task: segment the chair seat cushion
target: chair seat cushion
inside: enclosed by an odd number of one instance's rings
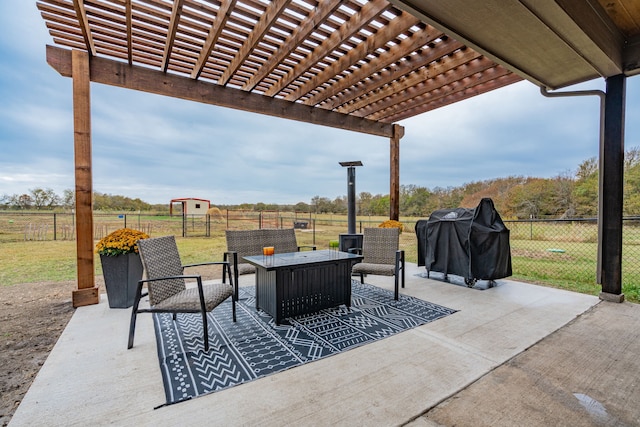
[[[256,271],[254,266],[250,264],[246,263],[238,263],[238,273],[239,275],[248,274],[254,274]]]
[[[370,263],[362,262],[354,265],[351,273],[358,274],[362,273],[365,274],[382,275],[389,276],[393,276],[395,273],[395,266],[386,264],[376,264]]]
[[[190,287],[168,298],[153,306],[153,309],[165,309],[175,311],[201,311],[198,289],[197,287]],[[203,289],[206,308],[206,311],[211,311],[228,297],[233,295],[233,287],[228,284],[213,284],[209,285],[203,285]]]

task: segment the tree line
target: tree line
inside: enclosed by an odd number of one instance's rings
[[[436,209],[463,207],[474,208],[484,196],[491,198],[502,217],[515,219],[534,218],[582,218],[597,216],[599,171],[597,158],[593,157],[582,162],[573,173],[564,173],[552,178],[543,178],[514,176],[467,183],[461,186],[431,189],[414,185],[401,185],[400,190],[400,212],[401,216],[427,217]],[[72,209],[75,203],[73,190],[65,190],[61,196],[50,189],[35,188],[24,194],[4,195],[0,197],[0,208],[18,210],[33,210]],[[263,203],[246,203],[235,205],[217,205],[222,209],[347,214],[347,196],[339,196],[333,199],[316,195],[308,203],[300,202],[294,205],[282,205]],[[640,215],[640,149],[632,148],[625,152],[624,173],[624,200],[623,215],[628,216]],[[140,199],[94,192],[94,209],[101,211],[153,211],[159,213],[169,213],[169,204],[149,204]],[[374,194],[362,192],[357,195],[356,207],[358,215],[368,215],[383,216],[388,215],[390,207],[390,194]]]
[[[592,157],[582,162],[574,172],[566,172],[551,178],[512,176],[468,183],[458,187],[436,188],[432,189],[414,185],[401,185],[399,201],[401,216],[428,217],[434,210],[459,207],[474,208],[482,198],[488,197],[493,200],[496,208],[503,218],[521,219],[556,218],[588,218],[597,216],[599,183],[599,166],[596,158]],[[640,149],[632,148],[625,152],[624,171],[624,195],[623,216],[640,216]],[[357,208],[359,215],[388,215],[390,204],[390,195],[374,195],[364,192],[358,195]],[[334,200],[317,196],[312,200],[311,209],[321,213],[346,213],[346,197],[339,197]]]
[[[0,196],[0,208],[11,210],[72,210],[75,206],[75,194],[73,190],[69,189],[64,190],[62,195],[57,194],[53,189],[47,188],[34,188],[23,194],[4,195]],[[153,205],[145,202],[138,198],[133,199],[125,196],[106,194],[98,192],[93,192],[93,199],[94,209],[101,211],[152,211],[169,212],[169,207],[165,204],[159,204]]]

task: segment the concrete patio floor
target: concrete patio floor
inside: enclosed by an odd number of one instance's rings
[[[154,409],[165,402],[151,315],[139,315],[134,349],[126,350],[130,309],[109,309],[105,299],[98,305],[78,308],[10,422],[10,426],[57,425],[69,426],[104,425],[134,426],[223,425],[299,426],[360,425],[373,426],[410,425],[547,425],[552,413],[539,406],[556,404],[566,410],[555,412],[556,425],[624,425],[630,420],[640,421],[640,412],[630,403],[626,413],[603,418],[599,407],[582,403],[601,403],[610,390],[597,390],[598,384],[591,382],[589,393],[574,389],[576,402],[552,401],[536,390],[552,381],[553,368],[541,366],[527,370],[528,377],[518,379],[518,373],[528,365],[514,363],[529,356],[529,364],[541,359],[572,372],[571,376],[581,375],[586,383],[590,373],[568,363],[574,355],[586,354],[578,364],[598,360],[605,372],[593,373],[595,378],[608,378],[604,386],[616,389],[615,396],[638,397],[638,352],[631,354],[640,344],[627,342],[634,337],[608,329],[592,315],[596,312],[606,313],[612,325],[635,327],[635,338],[640,330],[640,312],[637,305],[600,302],[597,297],[501,279],[497,286],[483,291],[420,276],[425,270],[409,263],[403,293],[461,311],[453,315],[397,335],[337,355],[186,402]],[[579,347],[590,341],[589,327],[594,341],[623,361],[604,360],[596,350]],[[368,276],[366,282],[392,290],[393,278]],[[241,276],[241,285],[253,285],[254,276]],[[570,333],[577,325],[587,330],[574,333]],[[478,409],[491,405],[484,415]]]

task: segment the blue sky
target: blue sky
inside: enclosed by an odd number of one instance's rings
[[[211,199],[213,205],[263,202],[284,204],[307,203],[315,196],[333,198],[347,194],[345,169],[339,166],[340,161],[361,160],[365,166],[357,169],[357,193],[389,194],[389,139],[119,89],[91,84],[94,191],[137,198],[152,203],[168,203],[171,198],[190,197]],[[456,186],[470,182],[514,175],[548,177],[573,172],[582,161],[598,155],[598,97],[544,98],[533,84],[522,82],[400,122],[405,128],[400,155],[400,183],[430,188]],[[0,105],[0,194],[22,194],[34,188],[51,188],[60,194],[74,185],[71,79],[59,76],[45,61],[45,45],[53,43],[33,1],[3,2],[0,8],[0,95],[3,101]],[[626,133],[625,142],[627,148],[640,146],[640,76],[627,79]],[[596,80],[570,89],[604,89],[604,80]]]

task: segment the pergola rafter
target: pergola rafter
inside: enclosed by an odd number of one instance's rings
[[[84,41],[88,51],[92,56],[96,56],[96,50],[92,34],[87,17],[86,11],[84,7],[84,2],[81,0],[73,0],[79,27],[81,31]]]
[[[176,0],[173,4],[166,40],[161,67],[160,68],[163,72],[167,72],[168,65],[170,58],[171,54],[173,53],[176,34],[180,20],[181,13],[184,0]]]
[[[229,17],[232,9],[236,2],[236,0],[222,0],[218,15],[219,18],[215,20],[209,31],[208,35],[202,49],[198,55],[198,58],[191,73],[191,77],[196,79],[200,76],[205,65],[220,36],[221,32]]]

